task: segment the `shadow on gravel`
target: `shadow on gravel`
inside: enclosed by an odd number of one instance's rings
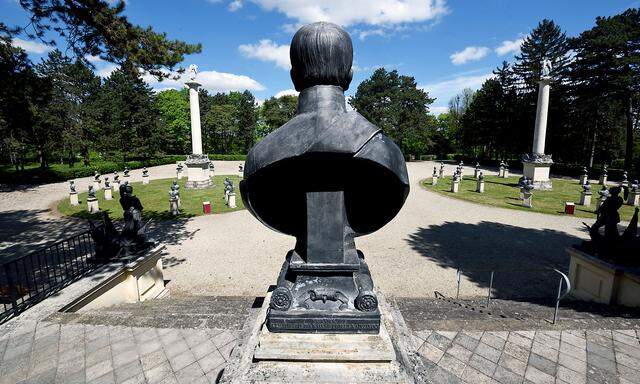
[[[569,257],[565,249],[580,242],[579,238],[559,231],[531,229],[485,221],[475,224],[453,222],[422,228],[410,235],[407,240],[411,247],[425,257],[446,268],[460,269],[462,276],[469,280],[462,279],[461,291],[465,290],[465,284],[473,283],[488,290],[491,279],[491,270],[495,271],[492,288],[492,297],[501,299],[525,301],[535,299],[553,299],[557,291],[560,275],[551,270],[555,268],[567,274],[569,263]],[[441,288],[455,288],[457,282],[453,278],[450,286]]]

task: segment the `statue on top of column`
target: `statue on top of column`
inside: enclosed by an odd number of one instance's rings
[[[196,78],[198,71],[198,66],[194,64],[190,64],[188,68],[189,79],[193,82]]]

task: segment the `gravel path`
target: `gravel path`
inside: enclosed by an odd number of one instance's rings
[[[553,274],[522,270],[549,266],[567,270],[568,258],[564,249],[586,237],[579,218],[546,215],[484,206],[453,199],[427,191],[419,186],[419,181],[430,176],[435,165],[431,162],[408,163],[412,190],[403,209],[395,219],[380,231],[356,240],[358,248],[364,252],[372,271],[375,284],[390,296],[431,297],[436,290],[449,295],[455,294],[456,269],[462,268],[461,295],[485,295],[490,274],[486,269],[521,270],[517,272],[496,272],[493,294],[499,296],[546,296],[557,287],[557,278]],[[201,216],[189,220],[159,224],[155,237],[168,243],[165,261],[165,276],[174,295],[188,294],[253,296],[263,294],[270,284],[274,284],[286,252],[294,246],[294,239],[274,232],[263,226],[245,210],[222,215]],[[67,182],[0,192],[0,251],[9,254],[33,248],[33,243],[44,243],[86,228],[85,224],[72,219],[53,216],[49,207],[67,194]],[[150,168],[151,179],[173,177],[174,165]],[[236,174],[238,162],[216,162],[216,174]],[[91,178],[76,181],[81,190],[85,189]],[[142,173],[132,170],[133,181],[137,181]],[[280,203],[287,210],[285,195]],[[453,167],[449,166],[446,174],[451,174]],[[472,168],[468,168],[467,175],[472,174]]]

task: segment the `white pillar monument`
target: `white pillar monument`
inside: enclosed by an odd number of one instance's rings
[[[551,166],[553,162],[550,155],[544,155],[545,148],[547,121],[549,101],[551,62],[546,58],[542,63],[542,69],[539,84],[539,88],[532,153],[523,156],[523,170],[524,176],[532,180],[535,189],[548,190],[552,190],[552,183],[549,176]]]
[[[198,89],[200,85],[196,80],[197,72],[197,66],[193,64],[189,66],[189,81],[185,83],[189,88],[191,126],[192,154],[188,156],[186,163],[187,169],[187,181],[184,187],[189,189],[206,188],[212,186],[209,169],[209,160],[207,155],[203,154],[199,102],[199,98]]]

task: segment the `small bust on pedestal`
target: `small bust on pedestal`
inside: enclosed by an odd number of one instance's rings
[[[111,184],[109,180],[109,177],[105,177],[104,179],[104,183],[103,190],[105,200],[110,200],[112,199],[112,195]]]
[[[439,177],[439,178],[443,178],[444,176],[444,170],[445,166],[443,162],[440,162]]]
[[[113,192],[115,192],[119,191],[120,182],[120,178],[118,172],[116,171],[113,172],[113,177],[112,188]]]
[[[602,185],[606,185],[607,181],[608,175],[607,165],[603,165],[603,170],[599,180],[599,184]]]
[[[640,193],[638,181],[637,179],[632,182],[628,193],[627,204],[630,205],[634,206],[638,206],[640,202]]]
[[[480,172],[481,172],[480,170],[480,166],[479,162],[477,162],[475,167],[474,174],[474,178],[476,178],[477,179]]]
[[[480,193],[484,193],[485,184],[484,180],[484,176],[482,171],[480,171],[478,175],[477,180],[476,192]]]
[[[128,168],[126,167],[125,166],[123,173],[123,178],[124,176],[125,180],[129,180],[130,176],[129,172],[130,172]]]
[[[436,186],[438,181],[438,177],[437,168],[435,165],[433,169],[432,180],[432,186]]]
[[[452,193],[458,193],[459,189],[460,177],[459,173],[456,171],[452,177],[451,190]]]
[[[88,188],[87,203],[87,208],[90,213],[94,213],[99,211],[99,207],[98,200],[95,195],[96,191],[92,185],[91,184]]]
[[[504,161],[501,161],[499,165],[498,173],[498,177],[504,177],[505,164]]]
[[[149,184],[149,176],[148,171],[146,167],[144,167],[142,171],[142,183],[145,184]]]
[[[101,185],[101,176],[99,172],[97,171],[95,171],[94,175],[93,186],[96,191],[100,189]]]
[[[584,167],[583,168],[582,174],[579,182],[581,186],[582,185],[586,184],[588,180],[588,171],[586,166]]]
[[[582,185],[582,190],[579,204],[585,206],[590,206],[591,202],[591,198],[592,194],[591,190],[591,186],[588,180],[586,180],[586,184]]]
[[[78,196],[78,192],[77,192],[74,180],[71,180],[69,183],[70,193],[69,191],[70,200],[70,205],[75,206],[79,205]]]

